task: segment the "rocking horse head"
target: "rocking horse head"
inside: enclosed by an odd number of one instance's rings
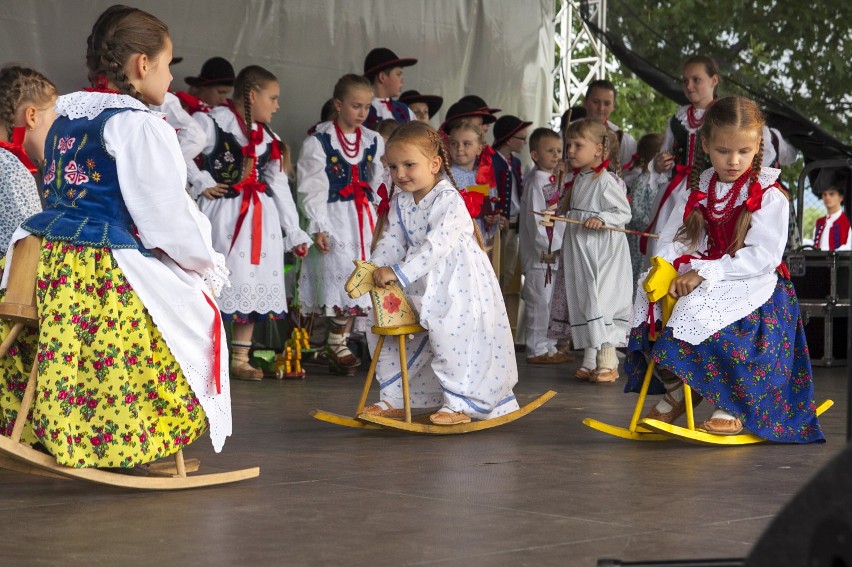
[[[384,288],[377,288],[374,283],[372,275],[379,266],[371,262],[354,260],[355,268],[345,284],[344,289],[351,298],[357,298],[369,292],[372,302],[377,327],[391,327],[416,325],[419,319],[417,313],[402,290],[396,283],[392,282]]]

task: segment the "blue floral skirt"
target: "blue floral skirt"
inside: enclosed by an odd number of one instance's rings
[[[741,419],[748,430],[769,441],[792,443],[806,443],[824,440],[815,409],[811,365],[797,299],[793,285],[789,280],[779,278],[773,294],[767,302],[745,317],[720,330],[697,346],[673,337],[671,328],[665,327],[656,342],[649,341],[647,322],[631,330],[625,367],[628,377],[625,392],[639,392],[643,380],[649,353],[658,368],[672,372],[713,405]],[[653,377],[648,393],[664,393],[663,385]]]

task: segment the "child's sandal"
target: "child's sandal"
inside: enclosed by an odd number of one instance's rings
[[[394,419],[402,419],[405,415],[404,409],[396,409],[389,403],[385,401],[381,401],[377,403],[369,406],[367,406],[363,409],[363,413],[376,416]]]
[[[450,409],[445,407],[429,416],[430,422],[436,425],[452,425],[468,423],[472,422],[471,418],[462,412],[444,411]]]

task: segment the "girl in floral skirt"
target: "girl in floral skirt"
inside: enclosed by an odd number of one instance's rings
[[[815,411],[810,361],[795,291],[782,258],[787,239],[788,197],[776,183],[780,170],[762,167],[762,136],[764,121],[757,105],[746,98],[730,97],[717,101],[707,112],[700,133],[701,148],[714,166],[702,172],[695,167],[689,177],[689,186],[660,235],[657,255],[674,264],[680,275],[671,283],[669,294],[679,299],[673,313],[655,343],[649,340],[649,321],[660,321],[661,307],[649,305],[641,286],[637,292],[626,369],[630,378],[625,391],[638,391],[650,356],[656,363],[653,391],[666,394],[647,416],[670,424],[685,412],[683,384],[688,383],[700,401],[701,397],[714,405],[716,411],[698,427],[716,435],[736,435],[746,428],[766,440],[802,443],[824,440]]]
[[[186,170],[174,130],[146,104],[162,104],[171,79],[172,44],[166,25],[135,7],[113,6],[100,15],[88,39],[87,65],[94,88],[60,97],[55,105],[58,116],[47,136],[43,194],[46,210],[27,219],[13,237],[15,241],[31,233],[44,238],[38,266],[37,297],[39,328],[37,343],[38,383],[31,415],[17,416],[26,379],[19,375],[8,377],[0,384],[0,427],[8,434],[17,419],[27,418],[22,440],[43,445],[63,465],[75,467],[132,467],[171,454],[198,438],[209,427],[214,450],[219,451],[232,430],[225,347],[219,339],[224,331],[212,296],[227,282],[223,256],[213,251],[209,224],[184,191]],[[24,365],[30,366],[33,356],[17,351]],[[15,261],[13,252],[7,260],[13,270]]]

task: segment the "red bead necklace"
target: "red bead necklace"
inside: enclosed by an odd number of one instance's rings
[[[705,109],[705,112],[700,119],[696,118],[695,113],[695,107],[691,104],[687,110],[687,118],[690,129],[696,130],[700,128],[703,124],[707,109]]]
[[[707,195],[707,210],[708,216],[712,221],[723,224],[728,221],[733,213],[737,201],[741,191],[750,177],[751,170],[750,169],[736,179],[727,195],[722,199],[717,199],[716,186],[718,179],[718,174],[714,172],[710,180]],[[721,211],[717,208],[720,204],[722,205]]]
[[[346,157],[353,159],[357,157],[360,151],[361,133],[361,129],[357,128],[355,132],[355,141],[350,143],[336,121],[335,120],[334,125],[337,138],[343,152]]]

